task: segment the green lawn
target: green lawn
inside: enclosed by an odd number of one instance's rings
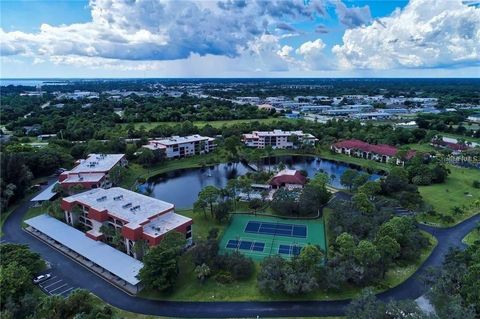
[[[418,221],[443,226],[448,226],[462,221],[480,212],[480,207],[478,205],[480,198],[480,189],[476,189],[472,185],[473,180],[480,180],[480,170],[473,169],[461,168],[451,165],[447,165],[451,172],[447,179],[446,183],[427,186],[420,186],[419,190],[425,202],[433,207],[434,210],[439,214],[452,216],[454,219],[454,223],[446,223],[441,220],[440,216],[432,216],[424,213],[418,216]],[[452,210],[456,206],[462,208],[464,212],[463,214],[454,214]]]
[[[248,119],[230,120],[208,121],[194,121],[193,124],[200,128],[208,124],[216,128],[220,128],[224,126],[229,126],[237,124],[249,123],[254,122],[259,122],[263,124],[269,124],[280,120],[285,121],[295,121],[295,119],[279,118],[271,117],[273,118],[257,119]],[[177,122],[139,122],[134,124],[135,129],[139,129],[143,126],[146,130],[150,130],[160,125],[167,126],[176,126],[182,123]],[[122,124],[123,127],[129,124]]]
[[[436,151],[436,148],[431,145],[427,143],[415,143],[411,144],[407,144],[403,145],[406,146],[413,150],[414,150],[427,153],[432,151]]]
[[[463,242],[468,245],[471,245],[477,241],[480,241],[480,230],[478,229],[473,229],[468,235],[464,237]]]

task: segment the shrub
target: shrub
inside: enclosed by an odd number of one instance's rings
[[[234,280],[230,272],[226,271],[221,271],[215,275],[214,278],[218,283],[227,284],[229,284],[233,282]]]

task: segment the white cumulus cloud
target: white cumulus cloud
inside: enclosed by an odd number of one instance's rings
[[[409,4],[401,10],[397,9],[389,16],[381,18],[367,26],[346,30],[343,39],[343,44],[334,46],[332,50],[338,58],[340,68],[366,68],[377,69],[400,68],[427,68],[457,66],[471,66],[480,64],[480,8],[466,5],[460,0],[439,1],[435,0],[411,0]]]
[[[201,56],[211,55],[235,57],[264,34],[278,34],[294,30],[289,23],[293,21],[310,20],[325,14],[324,0],[314,0],[307,3],[302,0],[286,1],[279,0],[273,1],[256,0],[252,1],[212,1],[122,0],[115,1],[107,0],[91,0],[89,5],[91,10],[92,22],[55,26],[43,24],[38,33],[6,32],[0,29],[1,51],[3,56],[21,54],[33,56],[56,57],[62,56],[89,57],[137,61],[185,59],[194,54]]]

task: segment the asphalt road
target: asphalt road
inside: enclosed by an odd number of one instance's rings
[[[4,235],[1,240],[9,242],[28,244],[32,250],[38,252],[43,258],[51,263],[56,276],[62,279],[64,287],[79,287],[90,291],[111,305],[128,311],[145,314],[173,317],[186,317],[199,318],[214,317],[218,318],[233,317],[283,317],[306,316],[335,316],[342,315],[350,300],[336,301],[309,301],[241,302],[192,302],[162,301],[151,300],[130,296],[49,246],[33,237],[21,229],[21,219],[30,206],[30,202],[26,202],[17,209],[9,216],[4,225]],[[464,247],[461,241],[476,225],[480,220],[480,215],[477,215],[452,228],[442,229],[421,225],[420,228],[434,235],[438,241],[438,245],[429,257],[413,276],[398,286],[378,295],[381,300],[388,300],[415,299],[420,296],[426,291],[426,287],[418,280],[428,267],[441,266],[445,255],[451,247]]]

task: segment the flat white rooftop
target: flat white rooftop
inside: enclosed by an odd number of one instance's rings
[[[139,225],[148,222],[149,219],[158,214],[174,208],[173,204],[118,187],[114,187],[108,189],[98,188],[70,196],[63,199],[68,202],[76,201],[87,205],[99,211],[108,210],[109,214],[113,215],[130,223]]]
[[[144,226],[143,231],[145,233],[155,237],[160,236],[188,222],[192,220],[187,217],[177,214],[173,212],[169,212],[158,217],[152,220],[148,224]]]
[[[132,285],[136,285],[140,282],[136,277],[143,266],[143,263],[125,254],[102,242],[93,240],[89,238],[82,232],[48,215],[45,214],[26,220],[25,223],[46,235],[103,268]]]
[[[279,171],[275,176],[275,177],[280,176],[288,175],[292,176],[296,174],[297,170],[287,169],[286,169]]]
[[[100,181],[104,176],[105,178],[105,173],[79,173],[81,174],[69,175],[67,179],[64,180],[60,183],[70,183],[89,182],[96,182]]]
[[[90,154],[87,159],[83,160],[75,167],[67,173],[77,173],[98,172],[106,172],[113,168],[124,156],[124,154]]]
[[[173,136],[169,138],[165,139],[157,139],[150,142],[157,143],[168,146],[168,145],[172,145],[186,143],[190,143],[198,141],[204,141],[208,140],[213,141],[214,139],[210,137],[207,137],[199,135],[189,135],[191,136],[186,136],[182,137],[178,136]]]

